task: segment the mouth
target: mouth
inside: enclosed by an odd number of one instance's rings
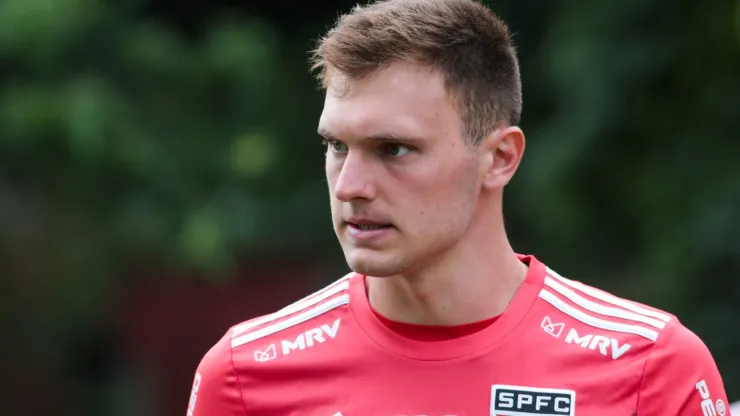
[[[363,231],[368,231],[379,230],[392,227],[391,225],[379,224],[361,224],[349,222],[347,222],[347,225],[352,228]]]
[[[389,223],[383,223],[371,220],[350,218],[349,220],[345,221],[346,225],[350,228],[357,231],[377,231],[391,228],[394,226]]]
[[[350,218],[349,220],[345,221],[346,229],[348,236],[355,244],[362,246],[366,244],[374,245],[387,238],[391,235],[394,229],[393,225],[389,223],[384,223],[363,219]]]

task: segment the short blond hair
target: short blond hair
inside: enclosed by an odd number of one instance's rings
[[[330,71],[335,70],[350,79],[359,79],[395,62],[406,61],[424,65],[443,74],[447,90],[456,103],[464,128],[463,134],[471,143],[477,143],[503,121],[515,126],[519,123],[522,109],[521,83],[517,56],[506,24],[483,5],[473,0],[389,0],[376,2],[366,6],[357,6],[349,13],[340,17],[333,28],[319,41],[311,56],[312,71],[318,70],[318,80],[325,89],[329,83]]]

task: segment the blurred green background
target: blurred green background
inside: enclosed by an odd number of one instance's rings
[[[135,0],[0,0],[0,341],[0,400],[5,415],[184,415],[194,370],[204,352],[233,324],[286,304],[340,276],[347,268],[331,229],[320,139],[315,133],[323,98],[307,68],[308,51],[316,40],[354,1],[290,2]],[[500,0],[487,2],[510,24],[519,51],[524,87],[523,127],[529,141],[525,159],[507,193],[505,210],[510,237],[517,252],[533,253],[562,274],[670,311],[706,341],[720,368],[731,400],[740,400],[740,4],[731,0]]]

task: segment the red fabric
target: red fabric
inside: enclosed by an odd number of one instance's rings
[[[400,322],[388,319],[372,309],[376,317],[387,327],[401,336],[411,339],[431,342],[458,338],[469,335],[482,330],[494,323],[498,316],[481,321],[457,326],[432,326],[407,323]]]
[[[414,339],[389,328],[369,307],[363,276],[353,274],[318,293],[276,313],[232,327],[204,357],[197,370],[188,416],[273,416],[277,415],[352,416],[432,415],[436,416],[525,415],[683,416],[727,413],[728,402],[718,370],[704,344],[671,315],[563,278],[532,257],[525,257],[530,271],[507,309],[486,327],[465,335],[437,341]]]

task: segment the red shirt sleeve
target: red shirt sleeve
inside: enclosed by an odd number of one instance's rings
[[[231,339],[228,333],[205,354],[196,371],[187,410],[186,416],[246,416],[241,395],[241,390],[234,369],[232,359]]]
[[[646,365],[639,396],[637,415],[644,416],[730,416],[729,405],[721,376],[710,352],[701,339],[685,327],[674,320],[663,330]]]

